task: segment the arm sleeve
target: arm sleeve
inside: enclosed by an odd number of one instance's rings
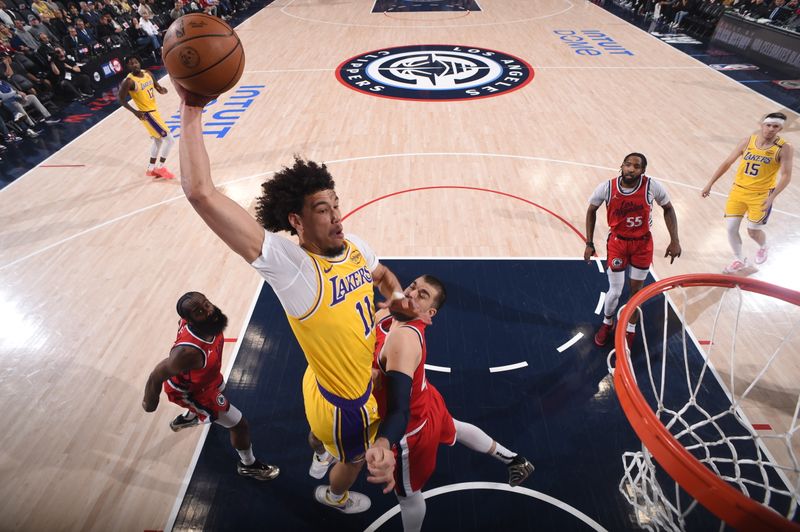
[[[609,196],[609,192],[610,180],[600,184],[593,192],[589,199],[589,203],[595,206],[599,206],[605,202],[606,202]]]
[[[393,445],[397,444],[404,436],[410,414],[410,399],[412,383],[412,378],[402,372],[393,370],[385,373],[384,380],[387,397],[387,412],[378,429],[377,437],[385,437]]]
[[[658,205],[663,206],[670,202],[670,198],[665,188],[660,182],[655,180],[651,179],[650,184],[650,191],[655,201]]]
[[[251,264],[274,290],[284,309],[291,316],[301,316],[308,310],[315,301],[319,279],[319,275],[312,259],[298,244],[284,237],[265,231],[265,236],[261,255],[254,260]]]

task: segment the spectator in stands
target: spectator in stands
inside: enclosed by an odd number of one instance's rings
[[[76,21],[75,28],[79,41],[84,45],[89,47],[91,53],[96,53],[102,50],[103,46],[98,41],[91,29],[87,28],[85,23],[80,17]]]
[[[69,25],[74,25],[76,21],[80,16],[79,10],[77,5],[73,3],[69,3],[67,14],[65,18],[65,22]]]
[[[122,12],[121,8],[115,4],[112,0],[103,0],[103,5],[100,10],[101,14],[108,14],[114,17],[121,16]]]
[[[82,41],[78,36],[77,29],[73,26],[68,26],[68,35],[62,41],[65,51],[74,58],[79,61],[85,61],[89,56],[91,49],[90,45]]]
[[[40,44],[36,51],[34,59],[39,63],[49,69],[52,58],[55,53],[55,47],[50,41],[48,35],[41,33],[39,37]]]
[[[138,9],[138,13],[141,18],[147,15],[151,18],[154,18],[154,13],[151,7],[154,1],[150,0],[141,0],[141,2]]]
[[[50,16],[54,16],[54,12],[58,10],[58,6],[54,4],[49,3],[44,0],[34,0],[31,5],[32,11],[38,15],[46,14]]]
[[[121,10],[123,14],[128,14],[133,12],[134,11],[130,4],[125,0],[114,0],[115,5],[117,5]]]
[[[81,12],[81,17],[89,27],[94,28],[99,24],[100,14],[95,8],[94,4],[91,0],[86,2],[84,7]]]
[[[672,22],[671,27],[676,28],[680,27],[682,21],[688,14],[694,10],[695,0],[679,0],[676,6],[674,7],[675,15]]]
[[[160,55],[161,44],[159,27],[154,23],[149,15],[143,15],[139,21],[139,26],[145,34],[153,49],[154,53]]]
[[[786,7],[786,0],[775,0],[770,9],[770,12],[767,18],[774,24],[780,25],[787,21],[792,16],[793,12],[791,9]]]
[[[20,45],[24,46],[30,50],[36,50],[38,47],[37,39],[29,33],[28,28],[21,19],[15,19],[14,24],[15,28],[11,44],[15,49],[19,49]]]
[[[14,89],[8,82],[0,80],[0,98],[3,106],[12,112],[15,122],[25,120],[29,127],[25,133],[29,136],[39,136],[37,135],[31,135],[32,129],[37,123],[31,117],[26,110],[26,108],[35,108],[43,118],[38,121],[48,124],[55,124],[60,122],[60,119],[54,118],[51,114],[41,103],[37,97]]]
[[[89,98],[93,96],[90,77],[82,72],[75,62],[67,57],[64,48],[58,47],[51,63],[51,68],[57,80],[57,85],[62,94],[69,100],[81,99],[81,100]]]
[[[57,37],[53,34],[47,26],[43,25],[37,17],[31,14],[28,18],[30,26],[29,27],[28,32],[32,35],[38,40],[39,39],[39,35],[44,34],[48,36],[49,40],[54,41],[58,41]]]
[[[8,81],[17,89],[36,96],[39,92],[44,93],[48,93],[52,92],[52,86],[46,78],[38,76],[31,72],[20,62],[8,55],[2,57],[0,67],[0,77]]]
[[[188,12],[184,6],[184,2],[181,0],[176,0],[173,8],[170,12],[170,16],[172,20],[175,20],[186,14]]]
[[[769,6],[765,2],[765,0],[753,0],[748,4],[743,5],[740,12],[744,15],[759,19],[768,17],[770,13]]]
[[[7,7],[5,1],[0,0],[0,22],[1,22],[10,28],[14,26],[14,20],[22,18],[20,14],[13,9]]]
[[[68,34],[63,12],[59,9],[53,18],[49,19],[45,16],[42,17],[42,23],[48,27],[55,36],[59,42]]]
[[[123,34],[123,28],[115,22],[110,14],[103,14],[97,27],[96,30],[97,37],[100,42],[109,49],[121,47],[124,43]]]

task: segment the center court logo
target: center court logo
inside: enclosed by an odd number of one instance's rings
[[[415,45],[413,46],[393,47],[369,52],[349,59],[340,64],[336,71],[337,80],[351,89],[376,96],[399,99],[425,101],[445,101],[478,99],[507,93],[526,86],[534,77],[534,71],[527,62],[502,52],[480,48],[457,45]]]

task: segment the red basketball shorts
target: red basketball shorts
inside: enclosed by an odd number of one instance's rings
[[[642,270],[646,270],[650,267],[653,257],[653,242],[649,235],[646,239],[634,240],[623,239],[613,234],[608,237],[607,248],[607,263],[612,272],[625,271],[629,265]]]
[[[204,422],[208,419],[215,421],[221,412],[227,412],[230,407],[230,403],[219,388],[213,386],[201,391],[197,391],[183,390],[178,388],[169,381],[165,381],[163,386],[169,401],[178,405],[184,407],[193,412],[199,417],[200,421]]]
[[[401,496],[407,496],[422,489],[435,469],[438,446],[444,444],[452,446],[455,442],[456,432],[453,420],[441,395],[429,382],[428,394],[430,399],[425,417],[415,420],[409,424],[410,430],[401,440],[395,449],[396,462],[395,475],[395,490]]]

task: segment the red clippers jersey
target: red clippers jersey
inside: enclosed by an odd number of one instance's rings
[[[426,346],[424,331],[427,325],[420,320],[413,320],[401,325],[417,332],[421,345],[421,360],[413,375],[410,402],[410,414],[407,431],[413,430],[426,418],[431,402],[431,390],[435,390],[432,385],[428,383],[425,376]],[[373,367],[378,368],[382,375],[386,373],[380,362],[380,356],[390,328],[393,322],[393,318],[389,316],[379,322],[376,331],[376,338],[375,355],[373,361]],[[381,385],[379,389],[372,390],[378,404],[379,415],[383,418],[386,413],[386,388]]]
[[[208,342],[192,333],[186,321],[182,319],[173,348],[179,346],[190,346],[202,352],[204,359],[204,363],[202,368],[183,372],[170,378],[168,382],[172,387],[185,392],[197,393],[212,387],[218,388],[222,384],[223,378],[221,372],[222,352],[224,344],[224,336],[220,334],[214,337],[212,341]]]
[[[638,186],[629,192],[624,192],[620,189],[622,178],[618,177],[609,183],[609,196],[606,201],[607,205],[607,220],[611,233],[625,238],[636,239],[642,238],[650,232],[652,203],[653,199],[650,193],[650,181],[647,176],[642,175]]]

